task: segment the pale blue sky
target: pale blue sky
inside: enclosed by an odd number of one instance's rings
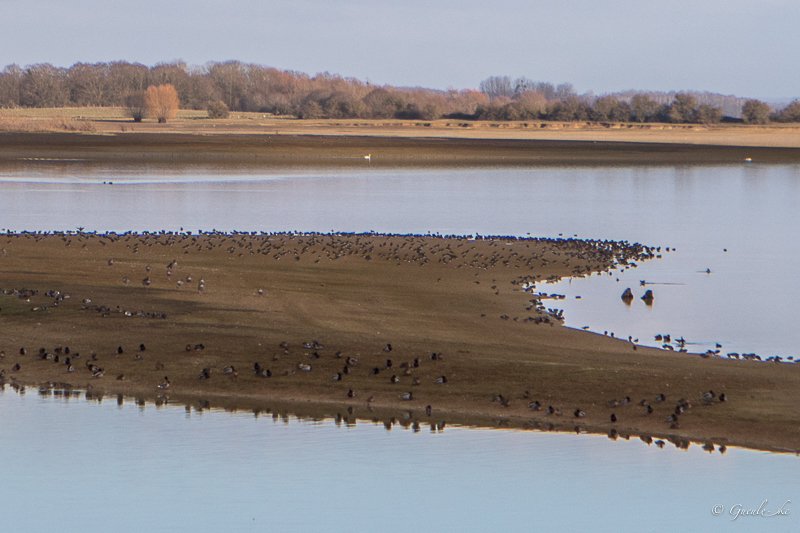
[[[535,80],[573,83],[578,91],[609,92],[633,88],[647,90],[701,90],[761,98],[800,97],[800,2],[796,0],[673,0],[667,3],[640,0],[549,0],[442,1],[438,0],[279,0],[267,1],[245,0],[127,0],[0,0],[0,65],[48,62],[58,65],[123,59],[147,64],[178,59],[194,64],[231,59],[311,73],[326,71],[392,85],[471,88],[490,75],[525,76]]]

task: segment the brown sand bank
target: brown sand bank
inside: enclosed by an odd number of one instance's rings
[[[181,401],[196,407],[212,406],[317,417],[338,415],[346,421],[363,418],[414,425],[453,423],[607,432],[668,438],[677,443],[691,441],[787,450],[800,450],[800,416],[795,408],[800,366],[793,364],[730,360],[669,352],[562,326],[536,292],[547,292],[546,279],[606,270],[621,262],[650,259],[648,248],[620,243],[504,238],[468,239],[459,237],[331,234],[145,234],[25,234],[0,235],[0,348],[4,353],[0,367],[13,385],[87,389],[92,397],[117,394],[141,399]],[[691,404],[674,425],[666,420],[682,397]],[[702,392],[726,393],[729,401],[702,402]],[[526,292],[524,282],[536,282],[536,289]],[[225,374],[225,367],[234,367],[236,375]],[[158,389],[168,376],[169,389]],[[640,400],[653,407],[650,415]]]
[[[0,164],[42,164],[54,160],[74,164],[138,165],[143,164],[189,165],[304,166],[390,167],[397,166],[497,166],[574,165],[666,165],[749,164],[748,159],[760,163],[800,163],[800,148],[723,146],[669,143],[518,139],[475,139],[448,137],[406,137],[357,135],[249,134],[219,133],[211,135],[176,133],[155,133],[93,134],[48,132],[44,133],[0,133]]]

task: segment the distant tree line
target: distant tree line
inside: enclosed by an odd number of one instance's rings
[[[150,67],[137,63],[118,61],[107,63],[77,63],[68,69],[40,63],[23,67],[11,64],[0,71],[0,107],[123,106],[133,118],[141,120],[146,110],[144,98],[148,88],[169,85],[174,87],[180,107],[186,109],[207,109],[212,117],[225,117],[229,111],[250,111],[308,118],[393,118],[415,120],[431,120],[443,117],[482,120],[551,120],[555,121],[717,123],[729,116],[749,123],[800,122],[800,101],[794,101],[782,110],[775,110],[764,102],[708,93],[680,92],[676,93],[630,92],[596,96],[590,92],[579,96],[569,82],[558,85],[521,78],[513,80],[507,76],[493,76],[481,82],[478,90],[441,90],[374,85],[357,79],[324,73],[312,75],[235,61],[211,62],[201,66],[189,66],[182,62],[160,63]]]
[[[571,84],[566,83],[555,86],[549,83],[531,81],[524,77],[514,80],[507,76],[493,76],[480,83],[480,90],[489,97],[489,102],[476,108],[475,118],[489,120],[530,120],[541,119],[558,121],[625,122],[652,122],[713,124],[725,120],[756,124],[764,124],[768,122],[800,122],[800,101],[796,100],[783,109],[775,110],[768,104],[762,101],[709,93],[683,92],[669,93],[629,91],[596,97],[593,93],[578,95]]]

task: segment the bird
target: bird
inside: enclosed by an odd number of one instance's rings
[[[167,376],[166,377],[165,375],[164,380],[161,384],[158,385],[158,389],[162,390],[166,390],[170,388],[170,382]]]
[[[412,392],[405,392],[401,395],[401,399],[405,401],[408,401],[413,399],[413,395]]]
[[[615,423],[617,422],[617,418],[615,414],[613,413],[612,412],[609,418],[609,419],[611,423]]]
[[[342,380],[342,376],[343,377],[341,373],[337,373],[332,376],[332,380],[334,381],[338,381]]]
[[[267,378],[271,377],[272,374],[270,369],[265,369],[261,374],[261,376]]]
[[[585,417],[585,412],[579,409],[574,410],[574,414],[575,418],[581,418]]]
[[[385,347],[383,349],[384,352],[391,352],[392,350],[392,345],[389,343],[387,343]]]
[[[355,397],[355,391],[354,393],[353,389],[349,389],[347,395],[348,398],[352,398]]]
[[[537,411],[541,409],[541,405],[539,401],[538,400],[533,402],[532,401],[529,405],[529,408],[535,411]]]
[[[400,382],[400,378],[395,375],[392,375],[391,379],[390,377],[390,382],[394,384],[394,383],[398,383]]]
[[[364,156],[364,159],[368,161],[369,162],[371,162],[371,154],[368,154]]]
[[[198,378],[198,379],[202,380],[206,379],[210,379],[210,369],[208,368],[203,368]]]
[[[447,383],[447,379],[446,376],[443,375],[436,379],[436,384],[442,384]]]
[[[17,363],[11,368],[12,372],[17,372],[21,370],[21,365],[18,363]]]

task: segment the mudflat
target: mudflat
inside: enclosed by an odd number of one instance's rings
[[[266,233],[108,233],[0,233],[0,365],[7,385],[47,390],[79,390],[94,398],[110,395],[194,406],[372,419],[409,425],[455,423],[609,433],[613,437],[657,438],[790,451],[800,450],[800,415],[796,408],[800,365],[709,357],[645,347],[631,341],[564,327],[557,314],[549,310],[548,279],[588,275],[655,258],[654,251],[642,245],[597,241],[422,235]]]

